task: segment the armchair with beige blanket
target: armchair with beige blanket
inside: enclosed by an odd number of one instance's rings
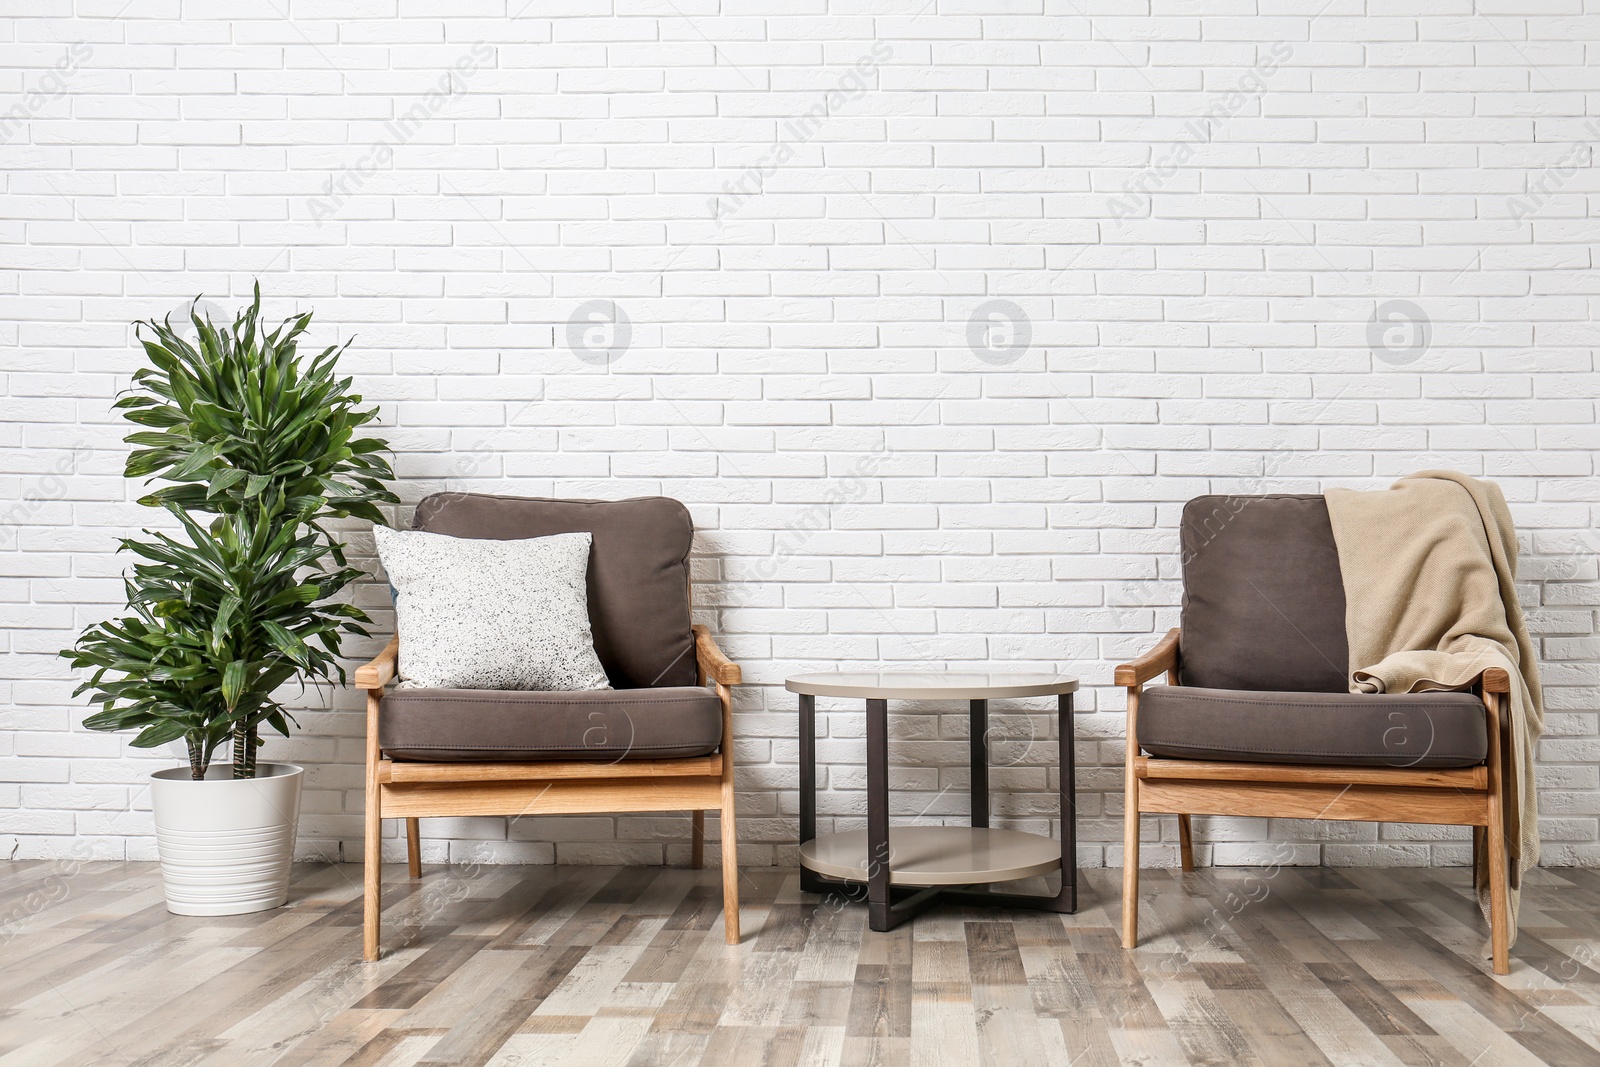
[[[1137,942],[1140,814],[1177,814],[1183,867],[1194,869],[1189,816],[1195,814],[1472,825],[1475,884],[1491,928],[1490,948],[1495,974],[1508,974],[1520,874],[1539,858],[1532,748],[1543,727],[1538,668],[1513,588],[1517,547],[1508,509],[1497,486],[1454,473],[1429,471],[1402,480],[1388,491],[1198,498],[1186,505],[1181,524],[1184,588],[1181,624],[1148,653],[1116,669],[1115,682],[1128,690],[1123,940],[1129,949]],[[1146,683],[1164,673],[1168,685],[1144,689]]]

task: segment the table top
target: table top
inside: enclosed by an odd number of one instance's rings
[[[1080,684],[1076,677],[1048,672],[958,669],[954,670],[875,670],[807,673],[790,676],[784,685],[788,691],[804,695],[885,699],[991,699],[1066,694],[1076,692]]]

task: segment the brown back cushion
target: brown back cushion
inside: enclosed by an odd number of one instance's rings
[[[1185,685],[1217,689],[1318,692],[1347,692],[1348,646],[1345,628],[1345,598],[1336,547],[1324,498],[1320,495],[1271,495],[1263,496],[1202,496],[1187,502],[1180,530],[1184,584],[1181,625],[1180,681]]]
[[[414,528],[451,536],[496,539],[522,539],[562,533],[590,532],[593,538],[588,574],[588,605],[596,652],[613,686],[620,689],[695,685],[696,673],[688,598],[692,519],[682,503],[662,496],[613,501],[568,500],[449,492],[430,495],[417,506]]]

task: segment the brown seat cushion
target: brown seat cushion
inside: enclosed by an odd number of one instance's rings
[[[576,532],[593,534],[588,574],[588,604],[595,650],[613,686],[619,689],[694,685],[697,680],[688,598],[692,521],[683,503],[661,496],[612,501],[547,499],[449,492],[430,495],[417,505],[414,528],[451,536],[508,540]]]
[[[693,686],[563,693],[448,689],[396,689],[382,699],[379,733],[380,747],[392,758],[404,760],[458,761],[627,760],[704,756],[717,750],[721,737],[721,705],[716,695],[706,688]]]
[[[1487,736],[1484,705],[1475,694],[1456,692],[1369,695],[1344,693],[1268,692],[1162,686],[1144,690],[1138,705],[1137,730],[1141,748],[1155,756],[1209,760],[1402,768],[1442,768],[1474,766],[1486,760]]]
[[[1186,685],[1221,689],[1347,693],[1349,656],[1345,627],[1345,597],[1337,551],[1324,498],[1319,495],[1270,495],[1262,496],[1202,496],[1187,502],[1180,525],[1184,588],[1181,624],[1179,679]]]

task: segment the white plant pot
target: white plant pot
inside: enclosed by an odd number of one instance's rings
[[[172,914],[209,916],[247,913],[277,908],[285,903],[295,842],[303,768],[292,764],[258,763],[256,779],[232,780],[232,765],[219,763],[208,769],[205,780],[193,780],[187,767],[170,768],[152,774],[152,799],[167,907]]]

